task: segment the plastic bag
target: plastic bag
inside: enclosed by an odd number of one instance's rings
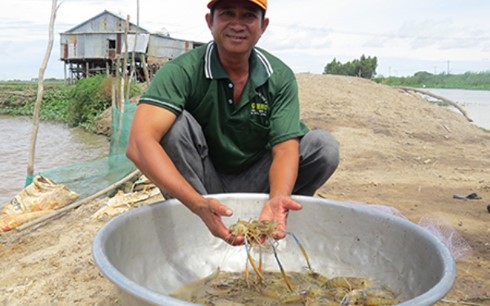
[[[73,202],[79,197],[79,194],[70,190],[65,186],[61,184],[57,184],[48,178],[39,175],[34,177],[32,183],[30,184],[20,192],[9,202],[5,205],[0,214],[0,231],[6,231],[10,230],[39,217],[45,215],[58,208]]]

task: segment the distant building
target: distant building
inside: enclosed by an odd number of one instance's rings
[[[126,19],[106,10],[101,13],[65,32],[60,34],[61,59],[65,64],[65,80],[73,80],[101,73],[112,75],[129,72],[133,56],[135,61],[136,71],[136,78],[143,80],[143,67],[147,65],[150,76],[156,72],[161,65],[177,56],[203,44],[199,42],[176,39],[170,37],[165,33],[152,33],[132,23],[129,23],[126,38]],[[126,69],[121,69],[127,49],[128,59]]]

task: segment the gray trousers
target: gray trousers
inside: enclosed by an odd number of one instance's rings
[[[269,193],[269,171],[272,160],[272,155],[270,151],[249,168],[237,175],[228,175],[217,172],[208,154],[208,147],[204,135],[200,126],[194,118],[185,110],[177,119],[160,143],[174,163],[177,168],[190,184],[201,194],[234,193]],[[310,131],[300,139],[300,162],[298,175],[293,194],[302,195],[313,195],[317,189],[321,187],[335,171],[339,163],[339,142],[329,133],[319,129]],[[166,199],[173,198],[167,191],[161,190]]]

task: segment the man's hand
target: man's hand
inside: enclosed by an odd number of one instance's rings
[[[240,236],[236,236],[232,235],[230,230],[223,224],[222,219],[223,216],[228,217],[232,216],[233,213],[231,209],[217,200],[213,198],[203,198],[203,201],[193,212],[199,216],[208,228],[212,235],[223,240],[231,245],[242,245],[244,242],[244,237]]]
[[[268,200],[264,206],[260,215],[259,220],[265,220],[274,221],[276,224],[276,232],[272,235],[276,239],[281,239],[285,237],[286,227],[287,223],[287,219],[289,210],[293,210],[295,211],[302,209],[302,205],[294,201],[291,197],[285,196],[279,197],[274,197]]]
[[[160,143],[160,141],[166,134],[177,118],[175,114],[163,108],[154,106],[149,104],[140,104],[137,109],[133,121],[129,141],[126,153],[129,159],[153,182],[161,189],[165,190],[175,198],[179,200],[187,207],[201,218],[212,234],[216,237],[220,238],[233,245],[245,243],[243,237],[236,237],[231,235],[230,230],[222,223],[221,216],[231,216],[233,212],[226,206],[215,199],[205,198],[196,191],[182,175],[177,168]]]

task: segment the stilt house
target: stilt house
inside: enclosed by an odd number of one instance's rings
[[[145,29],[136,25],[117,15],[106,10],[101,13],[65,32],[60,34],[61,59],[65,64],[65,79],[71,81],[100,73],[104,73],[108,75],[115,75],[119,73],[129,73],[133,58],[136,69],[136,78],[142,81],[144,65],[148,68],[150,76],[156,72],[161,65],[181,54],[203,44],[198,42],[175,39],[161,33],[151,33]],[[124,60],[127,52],[127,61]],[[126,61],[126,67],[123,66]]]

